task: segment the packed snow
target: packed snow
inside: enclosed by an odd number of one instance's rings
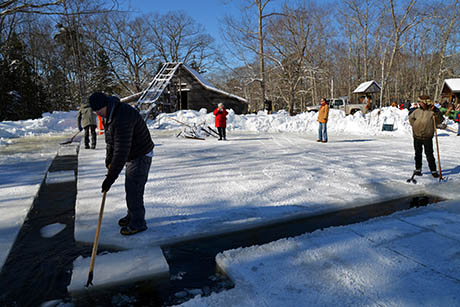
[[[460,252],[460,201],[456,200],[425,208],[412,209],[362,223],[326,229],[293,238],[283,239],[263,245],[226,251],[217,255],[216,259],[218,264],[236,284],[232,290],[212,294],[208,297],[197,297],[182,306],[367,306],[460,306],[460,260],[458,256]]]
[[[168,275],[169,267],[162,253],[160,247],[149,247],[140,249],[124,251],[114,253],[105,253],[97,256],[94,268],[94,272],[93,287],[88,290],[93,290],[97,287],[108,287],[117,284],[155,278]],[[80,256],[75,260],[71,282],[68,288],[68,292],[77,293],[86,290],[85,286],[88,278],[88,270],[90,262],[90,258],[84,258]]]
[[[144,197],[148,230],[133,237],[119,235],[118,219],[126,214],[123,172],[108,192],[99,244],[127,249],[126,260],[146,249],[169,243],[261,225],[294,217],[327,212],[424,192],[456,200],[460,199],[456,181],[459,176],[457,126],[449,121],[448,130],[438,132],[443,172],[449,179],[442,185],[428,175],[425,159],[424,172],[417,185],[405,183],[414,168],[412,137],[407,111],[389,107],[364,115],[359,112],[349,116],[338,110],[331,110],[328,125],[329,143],[316,143],[318,125],[315,113],[304,113],[291,117],[285,112],[236,115],[231,109],[228,117],[228,142],[220,142],[209,136],[205,141],[176,138],[177,132],[184,127],[178,121],[194,126],[213,127],[214,116],[206,110],[196,111],[189,110],[160,115],[157,121],[148,123],[156,146]],[[393,235],[404,238],[407,225],[399,229],[377,220],[366,223],[376,231],[360,232],[351,226],[336,228],[251,248],[225,252],[218,256],[219,263],[236,282],[235,289],[205,298],[198,298],[188,304],[218,306],[232,293],[239,295],[243,306],[249,306],[255,302],[273,306],[272,302],[301,302],[367,304],[390,304],[430,302],[426,291],[412,291],[423,298],[409,301],[410,297],[392,287],[390,280],[398,278],[403,289],[423,275],[417,284],[422,288],[438,282],[446,286],[440,290],[447,298],[439,303],[458,304],[458,288],[447,273],[437,274],[431,270],[432,263],[406,257],[414,248],[421,249],[424,243],[431,245],[436,243],[433,238],[421,237],[412,242],[394,241],[389,237],[385,243],[396,245],[394,250],[370,237],[382,238]],[[17,157],[6,158],[2,157],[0,167],[10,173],[0,172],[0,236],[5,259],[30,205],[49,164],[34,166],[31,173],[18,172],[10,164],[24,161]],[[96,150],[80,150],[75,230],[75,240],[89,243],[93,241],[102,196],[100,187],[105,175],[105,146],[103,137],[99,137]],[[25,136],[72,135],[76,130],[76,112],[55,112],[35,121],[0,122],[0,149],[12,146]],[[409,210],[425,214],[421,218],[429,229],[440,214],[433,208]],[[74,263],[76,278],[87,266],[88,258],[80,258]],[[438,231],[448,238],[450,233],[459,233],[453,223]],[[267,259],[262,266],[246,259],[253,250],[255,258]],[[98,273],[101,277],[110,276],[111,267],[100,267]],[[382,131],[383,124],[393,124],[394,131]],[[353,297],[368,289],[372,291],[358,300]],[[286,279],[281,278],[279,266],[286,270]],[[318,284],[307,278],[311,275],[319,277]],[[273,285],[270,280],[280,280],[280,287]],[[379,287],[389,287],[383,296]],[[317,293],[303,291],[312,286]],[[265,274],[262,267],[270,267],[270,272]],[[387,297],[399,293],[392,302]],[[28,195],[25,202],[17,196]],[[396,249],[400,242],[406,250]],[[123,278],[134,277],[123,272]],[[458,202],[449,202],[454,209]],[[11,225],[17,229],[11,234]],[[29,181],[34,187],[26,187]]]

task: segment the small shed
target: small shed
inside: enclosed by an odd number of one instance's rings
[[[376,81],[372,80],[370,81],[364,82],[359,85],[353,92],[353,94],[357,94],[361,96],[359,96],[360,103],[368,104],[368,110],[372,110],[374,107],[374,103],[373,102],[375,101],[374,96],[375,93],[380,93],[381,89],[380,85],[376,82]]]
[[[198,110],[205,108],[210,112],[216,108],[218,103],[223,103],[227,109],[233,109],[236,114],[242,114],[247,112],[248,108],[248,103],[246,99],[219,89],[212,85],[206,80],[196,71],[183,63],[165,63],[146,90],[139,95],[137,94],[129,96],[133,98],[124,100],[125,102],[137,100],[136,107],[147,116],[151,116],[155,117],[157,113],[166,112],[173,112],[178,110],[187,109]]]
[[[460,78],[453,78],[449,79],[445,79],[443,83],[441,93],[442,97],[448,98],[449,102],[457,102],[460,95]]]
[[[359,85],[353,92],[353,94],[364,94],[379,93],[381,90],[381,88],[377,82],[373,80],[365,82],[364,82]]]

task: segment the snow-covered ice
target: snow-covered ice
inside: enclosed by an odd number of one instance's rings
[[[95,260],[93,286],[87,290],[91,290],[102,287],[109,287],[119,283],[134,282],[138,280],[143,280],[157,278],[161,276],[167,276],[169,271],[169,267],[159,247],[147,247],[133,250],[122,251],[114,253],[105,253],[98,255]],[[77,293],[86,290],[85,286],[88,278],[88,271],[90,262],[90,258],[84,258],[80,256],[74,262],[71,282],[67,290],[72,293]]]
[[[95,276],[109,277],[112,283],[117,277],[110,276],[112,269],[123,270],[127,260],[163,244],[245,228],[304,215],[316,214],[424,192],[453,199],[448,205],[410,210],[390,218],[382,218],[360,224],[330,229],[257,247],[224,252],[218,256],[219,264],[227,270],[236,284],[235,289],[205,298],[198,298],[185,304],[218,306],[233,294],[233,303],[243,306],[260,305],[275,306],[272,302],[324,304],[373,304],[377,305],[458,304],[458,277],[448,269],[448,259],[454,259],[458,252],[454,246],[459,232],[455,225],[459,211],[460,192],[456,183],[460,173],[456,124],[449,122],[449,131],[438,130],[443,172],[449,179],[442,185],[425,173],[415,185],[405,183],[414,168],[412,138],[406,110],[386,108],[363,116],[360,112],[346,118],[342,112],[331,110],[328,126],[329,143],[316,144],[317,123],[315,113],[304,113],[290,118],[287,113],[236,115],[230,110],[228,118],[228,142],[218,142],[212,138],[200,141],[175,137],[180,126],[173,118],[189,124],[202,124],[213,127],[213,116],[205,110],[161,114],[158,121],[149,123],[156,146],[145,194],[146,216],[149,230],[131,237],[120,236],[117,220],[126,214],[123,172],[108,193],[101,232],[100,244],[128,249],[119,253],[98,255]],[[52,156],[40,157],[35,156],[0,156],[0,239],[3,261],[29,208]],[[100,189],[105,173],[104,159],[105,155],[104,141],[100,136],[96,150],[80,150],[79,159],[75,236],[77,240],[92,244],[102,195]],[[75,112],[56,112],[38,120],[0,123],[1,144],[14,144],[19,136],[49,135],[64,131],[69,135],[75,131]],[[83,285],[86,281],[89,258],[79,258],[74,264],[72,284]],[[26,162],[30,159],[44,161],[40,167],[17,169],[12,164]],[[427,292],[417,289],[437,288],[443,300],[432,301]],[[114,266],[100,265],[102,257],[119,257]],[[392,123],[395,131],[382,131],[382,125]],[[61,155],[76,151],[76,146],[63,149]],[[134,277],[127,270],[121,273],[123,279]],[[95,284],[106,282],[95,278]],[[435,253],[428,255],[431,249],[437,249]],[[307,278],[314,275],[317,281]]]
[[[64,224],[59,223],[55,223],[53,224],[47,225],[41,228],[40,231],[41,236],[45,238],[50,238],[56,235],[64,229],[65,229],[66,225]]]
[[[0,146],[0,265],[2,267],[30,208],[50,165],[52,160],[56,154],[57,146],[52,139],[37,137],[35,139],[29,138],[22,139],[20,143]]]
[[[441,187],[431,176],[422,176],[417,185],[405,183],[414,168],[412,141],[410,136],[396,138],[389,136],[360,137],[330,134],[330,143],[318,144],[314,135],[294,133],[259,133],[231,131],[228,142],[217,142],[214,138],[203,141],[175,138],[173,133],[166,131],[152,131],[157,146],[145,190],[146,219],[149,229],[145,232],[136,235],[136,240],[118,234],[119,228],[117,220],[126,214],[124,183],[124,173],[119,177],[108,193],[100,240],[102,244],[130,248],[169,243],[202,236],[251,227],[271,221],[283,220],[293,216],[314,214],[377,202],[383,199],[396,198],[422,192],[449,194],[453,186],[449,182]],[[78,187],[75,234],[78,241],[92,243],[101,196],[100,187],[105,175],[104,158],[105,152],[102,145],[96,150],[81,150],[79,158]],[[455,137],[446,135],[439,138],[443,151],[444,174],[453,179],[458,175],[458,163],[454,154],[456,148]],[[104,143],[101,138],[98,144]]]
[[[459,235],[460,231],[460,201],[456,200],[422,208],[412,209],[358,224],[321,230],[293,238],[279,240],[268,244],[226,251],[217,255],[216,259],[218,264],[235,283],[235,288],[206,297],[196,297],[181,306],[362,306],[460,306],[460,257]]]

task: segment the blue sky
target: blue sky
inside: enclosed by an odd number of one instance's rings
[[[120,7],[123,9],[130,7],[134,11],[138,11],[141,13],[146,13],[155,12],[163,14],[169,11],[183,10],[197,22],[201,24],[205,27],[207,33],[211,35],[218,42],[216,43],[221,44],[219,26],[219,19],[221,19],[227,14],[239,14],[239,11],[236,5],[241,1],[235,0],[231,3],[227,0],[147,0],[125,0],[124,4]]]

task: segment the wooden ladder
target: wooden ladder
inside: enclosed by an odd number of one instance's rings
[[[165,89],[169,84],[177,69],[182,63],[169,62],[164,64],[153,80],[142,94],[135,106],[137,110],[139,110],[144,119],[147,120],[152,112],[156,114],[159,105],[163,104],[157,101],[163,93]],[[145,106],[148,108],[145,111]]]

